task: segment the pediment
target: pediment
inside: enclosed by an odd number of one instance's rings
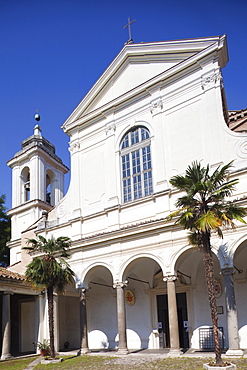
[[[68,131],[72,123],[78,121],[95,111],[100,110],[114,102],[121,97],[127,97],[129,93],[140,89],[149,82],[156,81],[158,77],[167,72],[173,70],[184,62],[190,59],[211,47],[219,50],[221,46],[225,44],[225,35],[222,38],[218,37],[172,41],[153,43],[130,44],[125,46],[102,75],[63,125],[64,130]],[[228,59],[226,54],[225,59]]]
[[[122,68],[114,75],[109,79],[103,89],[97,95],[92,103],[88,105],[84,112],[85,113],[90,111],[101,107],[113,100],[117,97],[121,96],[130,91],[136,87],[140,85],[172,67],[178,62],[176,61],[164,61],[150,62],[146,60],[128,60]]]

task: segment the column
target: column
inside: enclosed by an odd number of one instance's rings
[[[59,328],[59,310],[58,301],[59,297],[55,292],[53,295],[54,313],[54,345],[55,353],[58,353],[60,348]]]
[[[45,326],[44,319],[44,314],[46,301],[46,297],[44,292],[42,292],[38,295],[37,300],[37,318],[38,322],[37,337],[37,341],[42,342],[44,337],[44,324]],[[36,348],[36,352],[38,355],[39,351],[38,348]]]
[[[37,342],[39,339],[39,333],[40,317],[40,307],[39,296],[36,296],[35,299],[35,330],[35,337],[34,342]],[[34,347],[36,354],[37,352],[37,347]]]
[[[113,288],[116,288],[117,292],[117,307],[118,325],[118,329],[119,341],[118,352],[121,356],[122,355],[128,354],[127,342],[126,327],[126,320],[125,305],[124,288],[127,284],[122,282],[118,282],[113,285]]]
[[[234,272],[234,268],[225,268],[227,269],[222,269],[222,273],[224,277],[225,296],[226,304],[227,324],[228,330],[228,334],[229,348],[226,354],[236,356],[242,356],[243,352],[240,348],[239,342],[238,325],[238,320],[236,306],[234,286],[233,277]]]
[[[179,356],[181,353],[180,349],[179,334],[178,319],[177,310],[176,295],[175,286],[175,282],[177,278],[176,276],[167,276],[162,279],[167,282],[168,307],[169,328],[170,338],[170,349],[169,356]]]
[[[80,308],[79,306],[80,312],[80,319],[81,343],[81,347],[80,354],[83,355],[89,352],[88,343],[87,325],[87,321],[86,302],[86,289],[81,288],[79,289],[80,297]]]
[[[10,310],[10,293],[4,292],[3,296],[2,307],[2,349],[1,360],[4,360],[11,357],[11,331]]]

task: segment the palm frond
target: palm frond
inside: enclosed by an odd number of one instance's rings
[[[228,180],[227,178],[233,163],[232,161],[223,166],[218,166],[210,176],[209,172],[210,166],[203,167],[200,162],[195,161],[187,168],[185,176],[178,175],[171,178],[171,184],[181,191],[186,193],[177,199],[176,206],[180,209],[167,218],[170,219],[176,216],[180,217],[175,222],[186,229],[192,230],[194,228],[203,232],[209,232],[214,229],[222,238],[221,226],[227,226],[234,227],[234,219],[241,222],[245,222],[243,217],[246,215],[246,211],[232,202],[226,202],[225,199],[231,195],[239,179]]]
[[[188,183],[185,177],[181,175],[177,175],[173,176],[170,180],[171,185],[182,191],[186,190],[187,189]]]
[[[204,213],[196,220],[195,224],[196,228],[204,232],[207,232],[213,229],[217,229],[222,226],[222,220],[218,217],[211,211],[207,211],[209,212]]]
[[[42,289],[46,288],[47,289],[51,287],[61,290],[69,283],[73,280],[74,273],[64,258],[68,258],[70,256],[69,249],[71,242],[68,237],[61,237],[57,239],[52,238],[47,240],[42,236],[38,236],[38,239],[31,239],[27,240],[28,246],[24,248],[42,253],[42,256],[36,257],[28,264],[26,272],[25,271],[26,280],[31,283],[34,287]]]
[[[202,243],[203,245],[201,234],[197,231],[190,231],[192,232],[188,233],[188,240],[190,245],[198,247],[198,248],[202,247]]]
[[[225,182],[226,179],[228,174],[230,173],[230,170],[232,166],[234,161],[232,161],[227,164],[221,167],[222,166],[218,166],[211,176],[210,176],[212,183],[216,184],[220,184],[224,182]]]
[[[179,216],[186,208],[182,208],[180,209],[179,209],[173,212],[165,218],[166,221],[170,221],[175,217]]]

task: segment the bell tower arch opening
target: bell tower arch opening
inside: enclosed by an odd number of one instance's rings
[[[46,172],[46,195],[45,200],[48,204],[53,205],[57,204],[56,203],[56,199],[55,195],[57,188],[57,180],[54,172],[50,169],[49,168]]]
[[[24,167],[21,173],[21,178],[22,182],[21,189],[21,195],[22,203],[26,202],[30,200],[30,171],[29,167]]]

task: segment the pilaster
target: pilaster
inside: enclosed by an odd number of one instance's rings
[[[86,289],[80,288],[79,287],[80,299],[79,297],[80,311],[80,327],[81,345],[80,354],[83,355],[89,352],[88,343],[87,325],[87,321],[86,302]]]
[[[10,309],[10,293],[8,292],[4,292],[3,296],[2,309],[2,351],[1,360],[5,360],[12,357],[11,354],[11,330]]]
[[[221,270],[222,274],[224,277],[225,296],[226,304],[227,321],[228,333],[229,348],[226,354],[230,356],[242,356],[243,352],[240,348],[239,342],[238,325],[238,321],[236,305],[234,285],[233,276],[234,272],[234,268],[226,268]]]

